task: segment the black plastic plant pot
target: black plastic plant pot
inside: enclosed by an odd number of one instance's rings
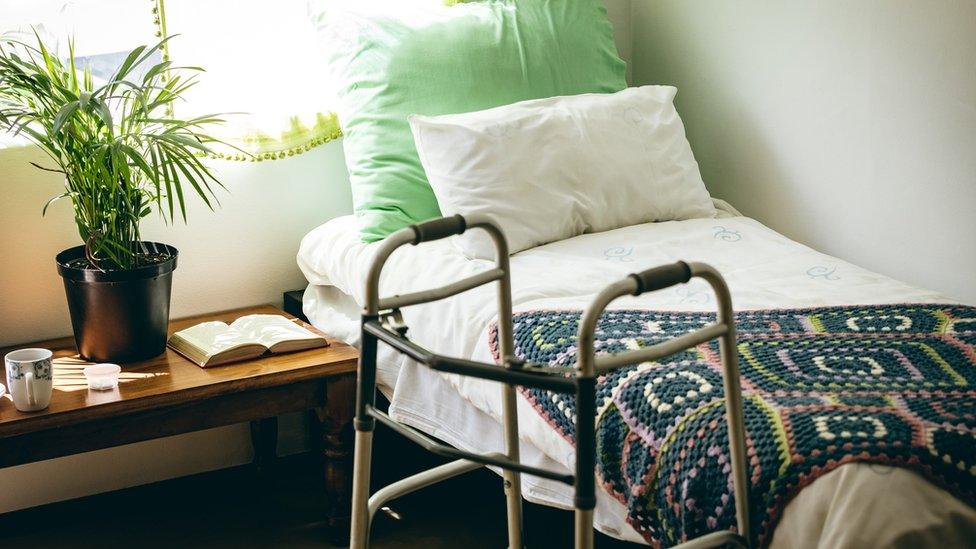
[[[160,262],[127,270],[101,270],[71,266],[72,262],[85,257],[83,246],[67,249],[56,256],[58,270],[63,279],[75,339],[80,354],[84,359],[95,362],[132,362],[154,357],[165,351],[173,271],[176,267],[178,250],[165,244],[145,242],[146,249],[169,257]]]

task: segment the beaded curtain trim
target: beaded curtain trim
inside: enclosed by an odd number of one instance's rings
[[[820,476],[848,462],[868,462],[913,469],[971,505],[976,505],[976,307],[949,305],[894,305],[746,311],[736,314],[750,477],[751,526],[758,544],[767,545],[784,506],[801,489]],[[653,546],[669,546],[717,529],[734,529],[735,515],[718,344],[714,341],[659,361],[623,368],[597,378],[597,482],[628,508],[628,522]],[[595,333],[598,354],[647,346],[700,328],[715,320],[714,314],[626,310],[605,312]],[[579,311],[532,311],[515,315],[516,354],[527,361],[574,368]],[[520,388],[522,394],[554,429],[570,442],[574,443],[575,400],[573,396]],[[497,360],[497,328],[492,326],[490,341]]]

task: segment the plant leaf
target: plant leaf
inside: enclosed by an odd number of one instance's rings
[[[120,65],[111,80],[114,81],[123,80],[135,63],[135,61],[146,48],[146,46],[139,46],[131,51]]]
[[[39,169],[45,171],[64,174],[66,173],[63,170],[59,169],[46,168],[32,161],[31,160],[30,164]]]
[[[45,204],[42,210],[42,217],[45,216],[48,209],[50,205],[59,200],[70,196],[70,193],[67,192],[60,195],[54,197],[48,200]]]
[[[63,126],[66,121],[77,111],[80,105],[79,101],[72,101],[62,106],[55,117],[52,125],[51,134],[57,134]]]

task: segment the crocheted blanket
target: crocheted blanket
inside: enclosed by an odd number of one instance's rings
[[[976,506],[976,307],[944,305],[892,305],[749,311],[736,314],[750,476],[751,522],[756,544],[767,545],[786,502],[808,483],[847,462],[866,462],[911,468],[970,504]],[[717,340],[662,360],[623,368],[598,378],[597,477],[605,490],[627,506],[630,524],[652,545],[669,546],[717,529],[735,529],[735,515]],[[598,354],[642,347],[694,330],[714,321],[713,314],[625,310],[605,312],[596,333]],[[527,361],[574,367],[579,311],[535,311],[515,315],[516,353]],[[575,397],[521,388],[522,393],[549,424],[568,440],[574,442]],[[490,341],[497,357],[497,333],[493,327]]]

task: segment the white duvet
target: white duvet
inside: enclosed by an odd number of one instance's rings
[[[860,304],[951,302],[947,297],[876,274],[789,240],[752,219],[725,213],[718,218],[643,224],[595,234],[588,234],[527,250],[511,257],[514,310],[583,309],[600,289],[628,273],[679,260],[708,262],[722,272],[731,290],[736,310]],[[976,511],[907,470],[850,463],[812,483],[788,505],[774,535],[773,546],[865,547],[870,546],[966,545],[976,537]],[[478,452],[501,449],[499,385],[490,382],[433,373],[381,346],[380,382],[393,389],[391,415],[458,446]],[[487,329],[497,315],[493,285],[437,302],[402,310],[413,341],[443,354],[491,362]],[[331,287],[363,304],[363,281],[376,246],[360,243],[353,216],[334,219],[311,232],[302,242],[298,262],[313,288]],[[466,259],[448,240],[399,249],[388,261],[381,280],[381,296],[439,286],[492,266],[488,261]],[[519,418],[524,457],[535,464],[572,469],[575,451],[520,397]],[[715,300],[704,281],[692,283],[613,303],[611,308],[642,308],[662,310],[714,310]],[[340,315],[337,307],[321,306],[322,294],[311,289],[305,312],[324,328],[351,342],[357,337],[354,317]],[[638,534],[626,524],[624,506],[601,492],[596,513],[597,528],[615,537],[640,542]],[[569,509],[571,488],[526,476],[523,489],[526,499]]]

